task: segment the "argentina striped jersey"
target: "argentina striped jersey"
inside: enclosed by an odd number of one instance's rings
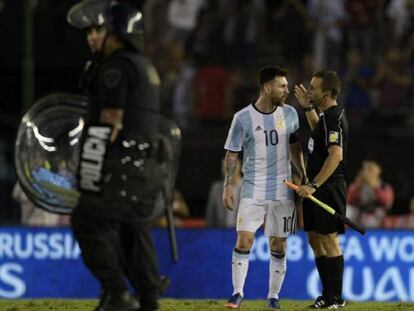
[[[290,105],[278,106],[272,113],[266,113],[260,112],[252,103],[250,105],[241,110],[234,115],[225,145],[225,149],[230,151],[237,152],[243,151],[243,164],[242,168],[243,176],[243,180],[241,194],[241,198],[249,198],[271,200],[293,200],[293,192],[283,184],[283,179],[291,179],[291,171],[289,149],[289,141],[290,135],[296,132],[299,128],[299,120],[296,110]]]

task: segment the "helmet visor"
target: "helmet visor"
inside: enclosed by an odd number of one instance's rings
[[[103,25],[104,21],[103,13],[108,6],[111,1],[103,0],[85,0],[78,3],[71,7],[67,15],[67,20],[69,24],[79,29],[85,29],[94,26],[98,26]]]

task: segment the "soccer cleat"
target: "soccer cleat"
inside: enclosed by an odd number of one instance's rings
[[[277,309],[281,309],[279,299],[273,298],[269,298],[267,302],[267,309],[270,310]]]
[[[346,303],[345,304],[345,300],[343,299],[336,299],[335,303],[338,305],[338,308],[344,308]]]
[[[335,310],[339,309],[339,307],[337,303],[334,302],[326,305],[325,306],[324,308],[330,310]]]
[[[336,298],[331,301],[326,302],[326,304],[321,308],[325,309],[332,310],[337,310],[345,307],[345,301],[342,299],[336,299]]]
[[[227,308],[234,309],[239,309],[241,306],[243,299],[243,298],[240,293],[236,293],[238,294],[233,295],[224,306]]]
[[[316,298],[315,302],[311,305],[306,308],[310,309],[323,309],[327,307],[327,303],[326,299],[322,296],[320,296]]]

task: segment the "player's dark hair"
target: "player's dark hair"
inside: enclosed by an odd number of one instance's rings
[[[328,91],[332,92],[331,93],[331,98],[335,100],[340,91],[341,87],[341,80],[337,73],[333,71],[323,70],[315,73],[313,76],[321,79],[322,83],[321,88],[323,92]]]
[[[262,67],[259,72],[258,79],[258,83],[260,88],[261,88],[268,82],[279,76],[282,77],[286,77],[287,73],[288,72],[284,69],[278,66],[265,66],[267,67]]]

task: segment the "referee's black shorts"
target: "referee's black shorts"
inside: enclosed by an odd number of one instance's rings
[[[304,231],[313,231],[322,234],[328,234],[336,232],[343,234],[345,231],[345,227],[343,223],[334,217],[321,207],[317,205],[309,199],[303,199],[303,211]],[[333,208],[338,214],[345,215],[346,213],[346,197],[347,189],[345,181],[340,181],[336,182],[328,183],[322,185],[313,195],[319,200]]]

